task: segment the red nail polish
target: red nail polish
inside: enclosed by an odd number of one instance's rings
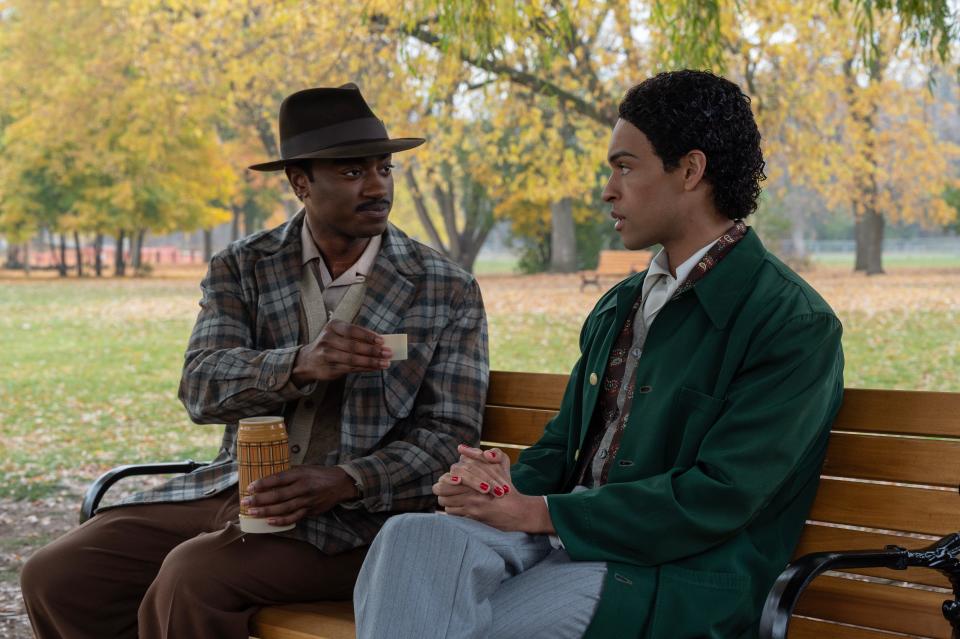
[[[455,482],[459,482],[460,481],[460,477],[458,476],[451,476],[451,481]]]
[[[510,491],[510,489],[508,485],[504,485],[502,490],[503,492],[503,494],[508,494]]]
[[[496,457],[496,453],[493,451],[487,451],[487,454],[490,459],[495,459]]]
[[[486,482],[481,482],[479,485],[480,489],[485,492],[489,489],[489,484],[485,483]]]
[[[498,497],[504,495],[503,490],[499,487],[495,487],[493,490],[494,494]]]

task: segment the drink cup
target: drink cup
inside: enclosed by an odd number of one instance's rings
[[[283,418],[271,416],[241,419],[238,426],[237,449],[239,471],[240,527],[244,533],[267,533],[284,531],[294,528],[295,524],[277,526],[267,523],[267,519],[250,516],[241,501],[250,494],[245,490],[253,482],[264,477],[288,470],[290,466],[288,438]]]

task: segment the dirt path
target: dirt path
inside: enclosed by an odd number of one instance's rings
[[[80,490],[64,492],[56,496],[29,502],[0,499],[0,636],[4,639],[29,639],[33,637],[20,594],[18,574],[28,556],[38,548],[76,526],[80,498]]]

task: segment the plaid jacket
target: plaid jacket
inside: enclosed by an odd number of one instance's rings
[[[487,329],[480,291],[473,277],[445,258],[389,225],[373,268],[366,281],[365,297],[355,323],[379,333],[407,333],[409,359],[394,363],[385,371],[349,375],[345,378],[338,464],[350,466],[363,479],[364,499],[347,507],[339,506],[319,516],[303,518],[290,534],[332,554],[369,543],[390,514],[427,509],[436,505],[430,486],[457,460],[457,443],[478,441],[488,381]],[[236,242],[213,258],[202,285],[201,309],[187,348],[179,395],[195,423],[227,423],[217,458],[208,466],[131,497],[125,503],[192,500],[236,488],[236,421],[242,417],[283,413],[287,402],[295,402],[305,395],[289,381],[299,343],[302,212],[281,227]]]

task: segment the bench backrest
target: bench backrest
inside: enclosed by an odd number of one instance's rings
[[[916,550],[960,528],[960,393],[846,389],[842,408],[834,425],[817,497],[796,554],[833,550],[879,549],[891,543]],[[942,601],[950,597],[950,585],[939,572],[914,568],[903,571],[876,569],[827,574],[816,579],[802,597],[791,626],[790,638],[890,639],[883,631],[940,639],[950,639],[950,628],[940,611]],[[491,372],[483,436],[485,446],[499,446],[513,457],[539,438],[547,421],[556,414],[567,382],[566,375]]]
[[[602,275],[616,275],[623,276],[642,271],[647,267],[653,255],[648,251],[614,250],[601,250],[599,256],[598,265],[595,272]]]

